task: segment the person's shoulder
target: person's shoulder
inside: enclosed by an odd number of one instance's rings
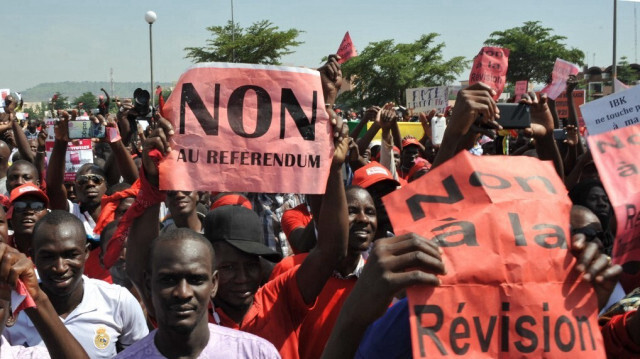
[[[235,342],[237,347],[242,348],[242,347],[250,349],[253,352],[259,351],[265,354],[274,354],[276,358],[279,356],[278,352],[271,342],[265,339],[253,334],[239,330],[233,329],[210,323],[208,325],[211,336],[210,337],[210,343],[223,343],[229,345]],[[215,337],[214,341],[211,340]]]
[[[123,300],[130,299],[136,300],[135,298],[126,288],[116,284],[112,284],[99,279],[91,278],[84,276],[84,280],[85,286],[89,286],[90,290],[96,292],[92,295],[99,295],[106,299],[104,300],[113,301],[119,303]]]
[[[135,343],[131,345],[121,352],[114,358],[119,359],[154,358],[159,358],[163,356],[158,356],[159,353],[156,347],[153,339],[155,335],[155,330],[143,338]]]

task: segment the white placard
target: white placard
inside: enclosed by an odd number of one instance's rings
[[[636,86],[626,90],[581,105],[580,109],[586,125],[589,135],[593,135],[602,133],[640,123],[640,86]]]

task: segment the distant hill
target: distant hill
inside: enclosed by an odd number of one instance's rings
[[[111,93],[110,88],[111,86],[109,82],[91,82],[87,81],[81,82],[68,82],[47,83],[43,83],[21,92],[23,99],[27,102],[33,102],[48,101],[55,92],[59,92],[64,96],[68,97],[70,101],[81,95],[85,92],[91,92],[97,96],[103,94],[99,89],[104,88],[112,98],[116,96],[123,97],[131,97],[136,88],[149,89],[149,82],[114,82],[114,93]],[[171,83],[155,83],[156,86],[159,85],[166,89],[175,85]]]

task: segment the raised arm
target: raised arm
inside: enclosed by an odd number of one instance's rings
[[[89,358],[83,348],[67,329],[44,292],[40,289],[32,261],[23,254],[5,244],[0,243],[0,296],[4,299],[10,298],[9,288],[18,289],[18,279],[24,284],[28,293],[34,301],[36,306],[24,310],[31,320],[44,342],[52,359],[63,358],[81,359]]]
[[[59,111],[60,120],[56,122],[54,126],[55,140],[46,175],[47,192],[50,202],[50,209],[59,209],[68,211],[67,191],[64,185],[65,161],[66,153],[69,139],[68,134],[68,121],[74,120],[77,115],[76,109],[70,114],[65,111]]]
[[[21,159],[28,161],[35,164],[35,156],[31,150],[30,146],[25,133],[23,129],[20,125],[13,112],[11,115],[12,118],[11,123],[15,141],[20,155]]]
[[[331,108],[327,108],[332,119],[335,149],[326,186],[326,191],[323,197],[318,220],[318,237],[317,244],[301,265],[296,275],[297,283],[306,304],[313,304],[326,283],[339,263],[346,255],[348,236],[348,217],[345,191],[342,179],[342,167],[347,155],[349,139],[347,125],[337,119]],[[325,99],[325,103],[333,103],[342,82],[342,74],[335,55],[330,55],[327,63],[319,70],[321,74]]]
[[[373,121],[370,127],[361,138],[353,137],[356,141],[360,153],[364,153],[375,136],[380,129],[380,124],[374,121],[376,118],[380,109],[378,106],[373,106],[366,110],[364,117],[367,122]]]
[[[578,129],[577,136],[578,134],[577,146],[575,149],[577,153],[576,157],[584,153],[585,152],[584,148],[580,139],[581,135],[579,131],[579,126],[577,113],[574,101],[573,100],[573,95],[574,91],[577,86],[579,81],[575,75],[570,75],[567,81],[567,87],[566,92],[568,103],[568,114],[567,125],[571,125]]]
[[[130,153],[123,143],[125,138],[131,138],[131,128],[126,116],[118,116],[117,121],[113,116],[109,116],[106,122],[108,127],[114,128],[118,129],[120,136],[116,139],[109,139],[109,145],[112,151],[113,160],[117,167],[118,172],[123,178],[125,182],[133,184],[139,177],[138,169]],[[98,117],[102,122],[104,119],[100,114]]]

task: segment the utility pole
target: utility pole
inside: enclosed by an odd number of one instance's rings
[[[110,94],[111,96],[115,96],[114,91],[113,72],[113,68],[110,68]]]

